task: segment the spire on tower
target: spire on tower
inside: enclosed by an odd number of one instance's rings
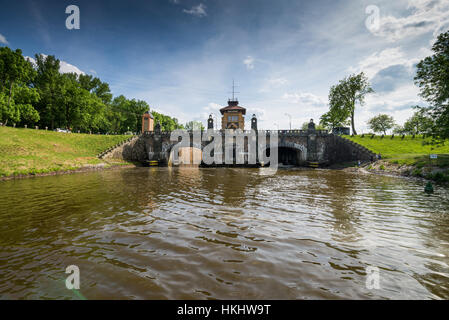
[[[233,78],[232,87],[232,100],[230,98],[230,102],[231,101],[236,101],[235,93],[239,93],[240,92],[236,92],[235,89],[236,86],[235,85],[234,79]]]

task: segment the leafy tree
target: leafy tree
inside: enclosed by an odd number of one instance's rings
[[[429,113],[433,119],[434,123],[432,131],[433,135],[442,139],[449,138],[449,31],[439,35],[432,48],[434,54],[420,61],[417,66],[417,73],[415,77],[415,84],[420,87],[420,95],[430,104]]]
[[[149,105],[144,101],[134,99],[130,100],[122,95],[113,99],[109,85],[98,78],[90,75],[64,74],[60,74],[60,61],[53,56],[35,55],[36,62],[34,66],[28,61],[24,59],[20,50],[13,51],[3,46],[0,50],[0,123],[34,124],[38,122],[41,127],[49,126],[52,130],[56,127],[67,128],[75,130],[100,132],[104,133],[111,132],[124,133],[128,131],[139,132],[141,127],[142,114],[149,109]],[[176,119],[153,111],[153,115],[156,122],[160,122],[164,131],[170,131],[184,127]]]
[[[315,127],[316,130],[326,130],[326,127],[320,123],[321,124],[316,124]],[[308,130],[308,128],[309,122],[304,122],[302,125],[301,129],[304,130]]]
[[[95,94],[98,97],[106,104],[110,103],[112,99],[112,95],[110,91],[109,84],[103,82],[98,78],[94,78],[90,75],[84,75],[82,74],[78,76],[78,80],[81,86],[81,87],[90,92]]]
[[[53,56],[46,56],[35,54],[36,62],[36,67],[37,75],[34,84],[38,91],[41,98],[36,108],[41,116],[41,123],[43,126],[47,126],[54,130],[56,124],[61,125],[61,119],[64,111],[60,108],[60,103],[62,98],[63,92],[62,76],[59,72],[60,66],[60,61]]]
[[[122,95],[115,98],[114,99],[111,105],[112,114],[113,116],[111,120],[112,126],[112,131],[115,132],[126,133],[124,132],[130,131],[137,132],[141,130],[141,122],[142,116],[145,111],[149,110],[149,105],[145,101],[132,99],[133,100],[129,100]]]
[[[330,130],[331,130],[337,127],[345,127],[347,126],[351,123],[348,119],[348,114],[343,109],[339,108],[334,108],[321,116],[320,121],[320,125]]]
[[[386,135],[386,131],[394,128],[395,127],[395,123],[394,118],[390,116],[385,114],[380,114],[372,118],[367,122],[370,128],[371,129],[375,132],[380,132]]]
[[[188,130],[204,130],[205,128],[202,123],[201,121],[190,121],[185,124],[185,129]]]
[[[0,92],[7,96],[6,102],[4,97],[1,98],[1,116],[0,120],[5,122],[7,124],[9,120],[15,121],[19,121],[20,117],[20,113],[16,106],[14,106],[13,99],[15,89],[20,85],[27,85],[34,76],[34,71],[31,64],[24,58],[20,49],[13,51],[7,47],[2,47],[0,50]]]
[[[403,126],[403,130],[404,134],[411,134],[409,135],[418,134],[431,134],[434,123],[433,119],[429,115],[428,108],[422,108],[415,106],[414,108],[418,110],[405,122]]]
[[[350,120],[353,134],[357,135],[355,128],[354,118],[355,108],[356,104],[363,105],[366,94],[374,92],[370,85],[366,76],[361,72],[360,74],[347,76],[337,84],[331,87],[329,95],[329,107],[330,105],[329,115],[325,116],[324,120],[333,125],[343,123],[349,118]]]
[[[184,126],[181,124],[179,124],[177,119],[166,115],[164,115],[155,111],[152,111],[152,116],[153,114],[155,124],[159,122],[161,125],[161,130],[164,131],[172,131],[178,129],[184,129]]]
[[[39,101],[40,97],[38,92],[36,89],[21,85],[16,87],[15,91],[14,100],[14,104],[18,110],[19,114],[19,119],[16,121],[22,124],[32,125],[39,121],[40,117],[38,112],[33,106]]]

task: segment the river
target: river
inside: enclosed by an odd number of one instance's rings
[[[316,299],[449,299],[449,190],[437,186],[433,195],[423,193],[424,181],[332,170],[280,170],[274,175],[264,175],[257,169],[212,169],[133,168],[5,181],[0,181],[0,299]],[[80,269],[80,290],[70,290],[65,286],[66,268],[74,264]],[[375,269],[378,283],[368,279],[367,267]]]

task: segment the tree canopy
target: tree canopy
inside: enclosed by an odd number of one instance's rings
[[[395,123],[394,118],[386,114],[380,114],[376,116],[375,116],[368,120],[368,125],[370,129],[374,132],[378,133],[379,132],[384,134],[385,136],[387,131],[394,128],[395,127]]]
[[[350,120],[353,134],[357,135],[354,118],[356,104],[362,105],[364,104],[365,96],[369,93],[374,92],[369,83],[368,79],[363,72],[351,75],[340,80],[338,84],[331,87],[329,94],[329,111],[321,117],[321,124],[331,129],[340,126],[345,125]]]
[[[417,72],[415,78],[415,83],[420,89],[420,94],[430,105],[428,112],[434,122],[432,130],[432,134],[436,137],[442,139],[449,138],[449,31],[439,35],[432,48],[433,55],[425,58],[417,64]]]
[[[60,72],[60,62],[55,56],[35,55],[35,64],[24,58],[20,49],[13,51],[7,47],[0,47],[0,122],[5,124],[28,125],[38,125],[42,128],[47,127],[51,129],[64,128],[85,132],[114,133],[137,132],[141,131],[141,118],[143,113],[151,108],[144,100],[128,99],[122,95],[113,98],[109,85],[98,78],[91,75]],[[161,123],[162,130],[169,131],[184,127],[179,124],[177,119],[152,111],[155,121]]]
[[[417,106],[412,107],[416,110],[412,116],[406,120],[403,126],[398,126],[395,130],[396,133],[413,135],[417,135],[422,134],[431,135],[434,126],[434,122],[432,118],[429,114],[429,109]]]

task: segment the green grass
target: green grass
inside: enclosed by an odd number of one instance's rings
[[[417,136],[413,139],[412,136],[407,136],[403,139],[399,136],[395,136],[392,140],[390,136],[385,136],[383,139],[379,136],[375,136],[372,140],[370,135],[366,135],[363,137],[360,135],[355,137],[347,136],[343,136],[346,138],[360,144],[361,145],[376,153],[380,153],[382,158],[399,165],[413,165],[419,168],[429,165],[442,167],[449,167],[449,141],[445,141],[444,145],[434,145],[430,144],[431,140],[430,138],[423,139],[422,136]],[[438,154],[438,159],[434,159],[430,163],[429,154]]]
[[[130,137],[129,136],[119,135],[100,135],[78,134],[73,133],[69,134],[50,131],[18,128],[0,127],[0,176],[6,176],[26,174],[35,174],[78,169],[86,165],[94,165],[103,162],[96,156],[101,152],[114,145]]]

